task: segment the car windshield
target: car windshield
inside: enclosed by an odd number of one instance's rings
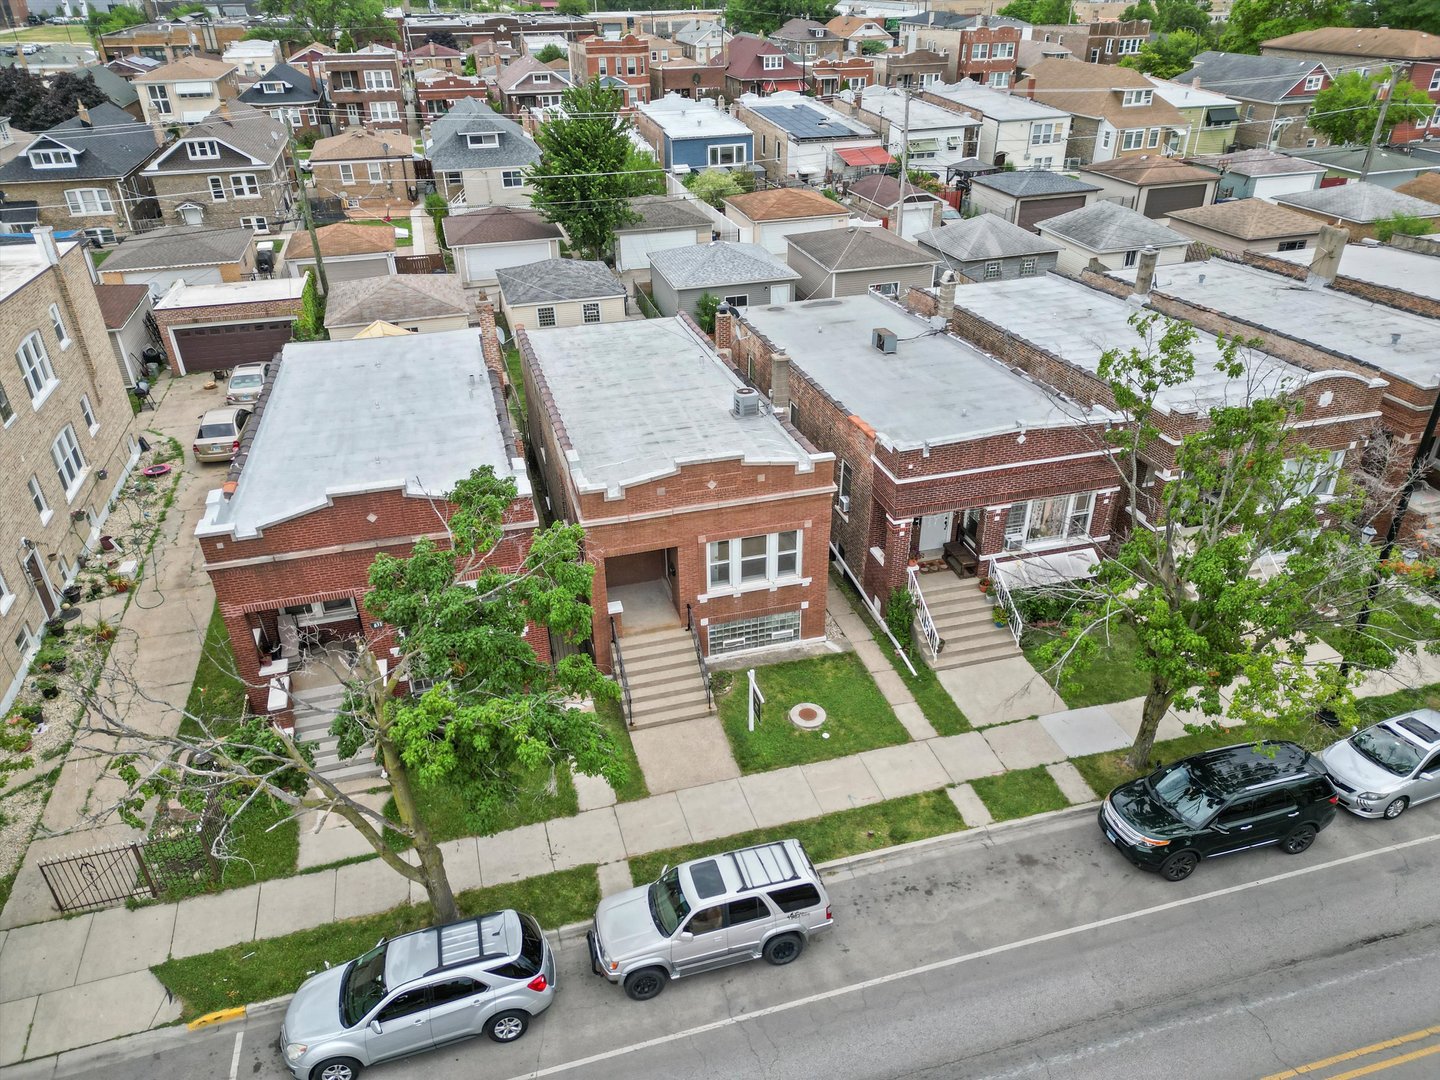
[[[667,937],[673,935],[690,911],[690,906],[683,894],[677,869],[672,868],[649,888],[649,904],[653,920],[662,934]]]
[[[340,999],[342,1019],[346,1027],[355,1027],[384,998],[386,991],[384,976],[388,942],[383,942],[351,963],[342,983]]]
[[[1178,763],[1166,769],[1159,770],[1149,778],[1149,784],[1157,799],[1191,827],[1199,826],[1209,819],[1220,807],[1221,799],[1204,789],[1184,763]]]
[[[236,431],[233,422],[202,424],[199,429],[198,438],[203,439],[218,439],[232,437]]]
[[[1397,776],[1409,776],[1420,763],[1423,755],[1420,749],[1382,726],[1375,726],[1357,733],[1351,739],[1351,745],[1364,757]]]
[[[230,384],[231,388],[253,388],[261,385],[263,381],[263,376],[259,373],[247,373],[237,375],[232,378]]]

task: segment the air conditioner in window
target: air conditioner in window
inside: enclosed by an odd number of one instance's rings
[[[850,496],[841,494],[837,498],[837,504],[838,508],[841,513],[848,513],[850,509]]]

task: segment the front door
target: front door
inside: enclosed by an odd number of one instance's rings
[[[724,906],[717,905],[694,913],[671,942],[671,961],[676,971],[682,975],[723,963],[728,953],[727,934],[725,929]]]
[[[429,1049],[433,1044],[430,1028],[427,988],[423,986],[397,993],[382,1006],[372,1019],[372,1024],[377,1021],[380,1029],[378,1034],[372,1025],[366,1028],[366,1047],[372,1062],[391,1059]]]
[[[1245,800],[1228,808],[1220,814],[1212,831],[1211,847],[1207,854],[1214,856],[1277,842],[1289,831],[1286,827],[1290,820],[1300,817],[1291,792],[1280,790]]]
[[[1440,797],[1440,753],[1435,753],[1418,771],[1411,783],[1411,803],[1419,803]]]
[[[25,562],[25,569],[36,591],[46,615],[47,621],[54,618],[58,611],[58,604],[43,565],[35,552],[31,551],[27,556]]]
[[[946,512],[939,514],[926,515],[921,518],[919,545],[920,552],[939,552],[950,540],[953,521],[953,512]]]
[[[982,512],[979,508],[971,508],[964,512],[961,529],[964,539],[972,550],[978,553],[979,549],[978,534],[981,520]]]

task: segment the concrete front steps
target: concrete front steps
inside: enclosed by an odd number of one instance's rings
[[[352,781],[365,781],[382,776],[382,768],[373,762],[370,748],[364,748],[352,757],[343,761],[338,756],[338,737],[330,733],[330,728],[343,701],[345,688],[337,685],[292,694],[296,741],[314,744],[316,770],[328,780],[347,789]]]
[[[637,730],[700,719],[711,715],[704,683],[689,630],[681,628],[656,631],[622,637],[620,643],[633,709],[633,727]]]
[[[979,591],[976,578],[961,579],[949,571],[917,575],[920,588],[944,646],[938,659],[931,658],[927,647],[921,650],[936,671],[964,667],[1022,655],[1008,627],[996,627],[993,622],[991,597]]]

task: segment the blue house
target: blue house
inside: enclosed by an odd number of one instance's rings
[[[710,167],[751,169],[754,160],[752,131],[737,119],[721,111],[710,100],[694,100],[671,93],[659,100],[637,105],[637,129],[655,149],[662,166],[668,171],[702,171]]]

